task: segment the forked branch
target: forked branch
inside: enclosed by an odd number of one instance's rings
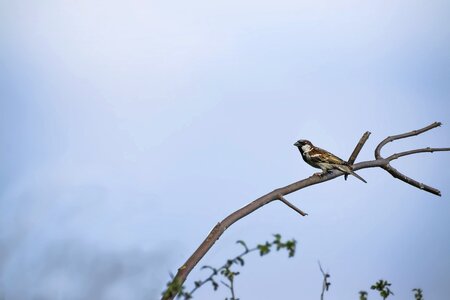
[[[450,151],[450,148],[432,148],[428,147],[426,148],[416,149],[399,153],[394,154],[390,156],[386,159],[389,163],[380,166],[389,173],[395,178],[399,179],[409,184],[418,188],[436,195],[441,196],[441,192],[437,189],[417,181],[405,175],[390,165],[389,162],[393,160],[398,159],[400,157],[407,156],[413,154],[427,152]],[[442,125],[440,122],[435,122],[427,126],[418,130],[414,130],[406,133],[388,137],[379,144],[375,150],[375,156],[377,160],[383,159],[380,153],[383,146],[390,142],[401,139],[421,134],[434,128],[438,127]]]
[[[184,283],[187,277],[192,270],[220,237],[227,228],[239,220],[265,205],[275,200],[279,200],[303,216],[307,215],[284,198],[284,196],[306,187],[324,182],[335,178],[344,175],[341,171],[336,170],[321,176],[312,176],[277,189],[253,201],[229,215],[215,226],[206,238],[189,258],[178,270],[177,274],[172,280],[169,287],[163,295],[162,300],[169,300],[174,298]],[[435,122],[423,128],[409,132],[393,136],[388,137],[381,142],[375,149],[375,159],[354,164],[355,160],[369,136],[371,132],[366,132],[360,139],[348,161],[355,171],[361,169],[379,167],[385,170],[393,176],[413,186],[436,195],[440,196],[441,192],[437,189],[419,182],[403,174],[391,166],[390,162],[398,158],[414,154],[427,152],[450,151],[450,148],[427,148],[415,149],[394,154],[386,158],[381,157],[381,149],[388,143],[396,140],[418,135],[432,129],[440,126],[441,122]]]

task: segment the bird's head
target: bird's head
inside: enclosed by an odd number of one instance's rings
[[[310,141],[306,140],[298,140],[294,145],[294,146],[301,147],[305,145],[313,146],[312,145],[312,143]]]
[[[297,147],[298,147],[302,154],[305,152],[309,152],[313,147],[312,143],[310,141],[306,140],[299,140],[293,145]]]

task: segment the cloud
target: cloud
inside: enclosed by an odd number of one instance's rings
[[[161,274],[166,274],[165,265],[171,255],[170,244],[158,238],[160,219],[150,213],[156,211],[153,196],[142,194],[138,195],[121,187],[112,188],[99,184],[78,183],[73,177],[69,185],[64,179],[57,181],[41,173],[36,181],[30,180],[9,188],[0,202],[0,246],[2,250],[0,254],[0,285],[1,295],[7,299],[152,299],[157,297],[163,285]],[[84,181],[95,181],[84,177]]]
[[[162,285],[158,277],[161,272],[166,255],[162,252],[150,252],[136,250],[118,251],[114,249],[100,250],[76,240],[65,240],[60,236],[60,240],[47,243],[41,248],[25,240],[7,240],[2,242],[2,248],[10,253],[5,261],[4,256],[0,275],[2,279],[2,296],[6,299],[155,299],[159,293]]]

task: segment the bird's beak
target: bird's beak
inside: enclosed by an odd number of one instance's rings
[[[292,145],[299,147],[300,145],[299,141],[298,141]]]

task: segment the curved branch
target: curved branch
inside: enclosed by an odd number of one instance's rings
[[[440,122],[435,122],[423,128],[402,134],[397,135],[393,136],[390,136],[385,139],[376,147],[375,151],[375,155],[376,159],[382,158],[380,152],[382,147],[388,143],[393,141],[396,140],[405,138],[418,135],[434,128],[437,127],[441,126],[443,124]]]
[[[293,209],[302,214],[303,212],[287,201],[284,196],[304,188],[330,180],[340,176],[344,175],[342,171],[335,170],[320,176],[314,175],[281,188],[276,189],[269,193],[255,200],[232,213],[216,225],[201,244],[189,258],[178,270],[176,275],[169,284],[169,286],[181,288],[187,277],[192,270],[220,237],[227,228],[239,220],[265,205],[275,200],[280,200]],[[386,159],[381,156],[380,152],[382,147],[389,142],[408,137],[417,135],[432,129],[441,125],[439,121],[421,129],[398,135],[389,137],[385,139],[376,147],[375,154],[375,160],[361,162],[353,165],[353,170],[380,167],[390,173],[392,176],[420,189],[434,194],[440,196],[441,194],[439,190],[414,180],[401,173],[390,165],[389,162],[400,157],[422,152],[445,151],[450,151],[450,148],[428,148],[412,150],[399,153],[390,156]],[[349,161],[354,162],[370,133],[366,132],[360,140],[355,149],[350,157]],[[172,300],[180,290],[175,289],[171,292],[167,292],[163,294],[162,300]]]
[[[437,189],[427,185],[419,182],[403,174],[388,163],[381,167],[393,176],[393,177],[401,180],[413,186],[436,195],[441,196],[441,192]],[[435,122],[423,128],[402,134],[390,136],[385,139],[376,147],[375,152],[375,159],[383,159],[380,153],[383,146],[392,141],[409,137],[418,135],[425,132],[442,125],[442,122]],[[427,147],[429,148],[417,149],[403,152],[391,155],[386,159],[389,161],[396,159],[400,157],[423,152],[445,151],[449,151],[449,148],[431,148]]]

